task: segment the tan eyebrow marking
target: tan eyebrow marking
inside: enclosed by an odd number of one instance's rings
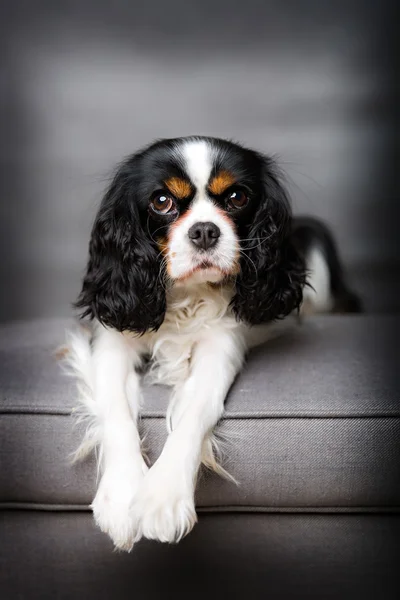
[[[180,199],[184,199],[189,197],[192,193],[192,187],[190,183],[186,180],[178,177],[171,177],[164,182],[166,186],[169,190],[176,198]]]
[[[234,177],[230,172],[226,171],[220,171],[211,181],[208,187],[209,191],[215,195],[220,195],[236,181]]]

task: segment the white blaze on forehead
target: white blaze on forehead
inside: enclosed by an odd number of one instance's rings
[[[238,241],[234,226],[208,195],[207,188],[213,165],[213,150],[205,140],[189,140],[177,149],[188,177],[196,189],[196,194],[182,220],[177,222],[172,229],[169,236],[169,248],[168,252],[169,274],[175,280],[189,276],[191,283],[203,283],[207,281],[221,281],[225,274],[233,272],[236,267],[238,247]],[[199,222],[212,222],[220,229],[220,237],[216,246],[206,253],[199,252],[194,246],[188,235],[190,227]],[[205,259],[210,263],[210,267],[205,269],[202,265]]]
[[[209,221],[213,222],[222,221],[221,212],[219,212],[213,201],[205,197],[198,197],[193,203],[185,222],[185,225],[188,226],[193,223],[193,224],[199,221]]]
[[[199,192],[205,189],[210,177],[212,166],[212,161],[211,150],[208,144],[204,140],[186,141],[182,149],[182,153],[186,164],[186,169],[188,176]]]

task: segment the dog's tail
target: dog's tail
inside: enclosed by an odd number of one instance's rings
[[[324,223],[317,219],[310,217],[294,217],[292,231],[292,238],[296,248],[303,255],[308,273],[307,284],[303,293],[303,304],[301,310],[302,314],[331,312],[336,313],[358,313],[363,311],[362,302],[356,293],[349,287],[336,243],[330,230]]]

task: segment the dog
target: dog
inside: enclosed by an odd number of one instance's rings
[[[312,218],[292,218],[289,199],[275,160],[238,144],[217,138],[196,136],[157,141],[120,164],[98,211],[91,234],[88,265],[76,307],[89,325],[69,333],[67,362],[80,381],[80,399],[91,419],[77,457],[82,458],[96,447],[101,478],[91,507],[98,527],[109,535],[117,549],[129,551],[141,537],[175,543],[189,532],[197,520],[193,495],[201,463],[225,476],[213,431],[223,414],[225,398],[233,382],[243,366],[248,349],[269,339],[275,327],[298,315],[326,312],[360,312],[360,300],[347,286],[334,240],[326,226]],[[150,356],[149,374],[153,381],[169,385],[173,390],[167,413],[168,438],[157,461],[149,468],[143,456],[137,425],[141,403],[139,369]]]

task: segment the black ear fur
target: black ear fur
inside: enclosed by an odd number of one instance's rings
[[[142,334],[149,330],[157,330],[163,322],[166,308],[166,302],[163,281],[163,274],[159,272],[161,263],[157,246],[145,233],[141,224],[137,204],[134,200],[135,188],[131,159],[119,169],[103,200],[93,226],[89,248],[89,259],[81,293],[74,307],[82,310],[81,317],[96,318],[103,324],[121,331],[126,330]]]
[[[255,212],[251,223],[245,232],[240,261],[241,269],[236,281],[236,290],[232,302],[233,311],[239,319],[253,325],[284,318],[302,303],[302,290],[306,280],[305,264],[291,242],[291,223],[292,219],[289,199],[280,181],[272,160],[260,156],[262,163],[262,187],[260,195],[260,204]]]

